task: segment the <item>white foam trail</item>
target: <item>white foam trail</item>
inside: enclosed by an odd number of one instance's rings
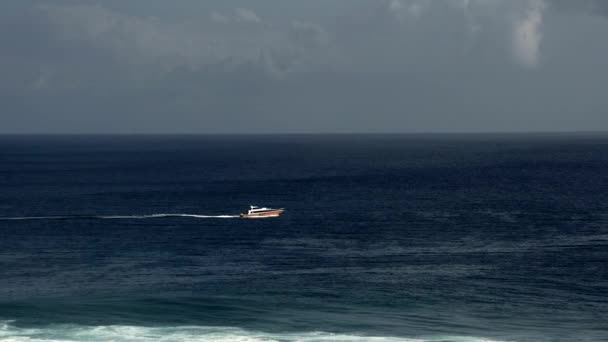
[[[142,215],[120,216],[122,215],[104,216],[99,216],[99,218],[106,219],[137,219],[156,218],[179,217],[202,218],[238,218],[240,215],[211,215],[189,214],[173,214],[170,213],[166,214],[160,214]]]
[[[187,217],[198,218],[236,218],[241,217],[238,215],[209,215],[189,214],[172,214],[174,215],[168,214],[171,216]]]
[[[239,215],[207,215],[193,214],[171,213],[164,213],[160,214],[138,215],[97,215],[85,216],[81,215],[65,216],[41,216],[19,217],[0,217],[0,221],[37,220],[67,220],[90,219],[141,219],[164,218],[176,217],[197,218],[239,218]]]
[[[345,334],[336,334],[325,332],[277,333],[266,333],[229,327],[191,326],[161,327],[150,327],[119,325],[97,326],[84,326],[68,324],[60,325],[54,325],[36,328],[23,328],[14,326],[12,321],[0,322],[0,341],[5,342],[27,341],[32,342],[51,342],[60,341],[64,342],[79,341],[174,341],[195,342],[202,341],[229,342],[316,342],[345,341],[361,342],[365,341],[374,342],[499,342],[494,340],[472,337],[460,336],[438,336],[415,338],[411,338],[384,336],[368,336]]]

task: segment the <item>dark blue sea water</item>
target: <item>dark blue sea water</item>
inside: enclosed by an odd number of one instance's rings
[[[520,135],[347,135],[249,136],[0,136],[0,273],[0,341],[544,341],[608,341],[608,134]],[[250,204],[287,208],[280,218],[251,220],[228,217],[201,217],[172,215],[228,216],[240,213]]]

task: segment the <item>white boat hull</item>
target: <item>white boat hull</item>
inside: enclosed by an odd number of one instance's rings
[[[242,218],[264,218],[277,217],[281,215],[284,211],[285,210],[279,209],[276,210],[256,213],[244,213],[240,214],[241,219]]]

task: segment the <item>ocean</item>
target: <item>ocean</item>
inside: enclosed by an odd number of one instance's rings
[[[406,341],[411,342],[608,341],[608,134],[444,134],[346,135],[214,135],[0,136],[0,341]],[[286,208],[282,217],[256,220],[237,218],[250,205]]]

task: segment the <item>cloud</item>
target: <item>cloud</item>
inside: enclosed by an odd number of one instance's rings
[[[213,22],[222,23],[227,23],[231,20],[228,17],[217,12],[213,11],[212,11],[210,15],[210,17]]]
[[[390,11],[402,19],[404,19],[403,15],[407,15],[413,17],[418,17],[422,15],[425,10],[429,7],[431,1],[425,0],[390,0],[388,7]]]
[[[513,53],[516,59],[525,66],[534,67],[538,65],[540,57],[540,50],[542,39],[542,31],[543,13],[546,7],[544,0],[529,0],[527,7],[523,14],[513,23],[512,40]]]
[[[116,131],[159,132],[277,131],[516,130],[579,127],[608,127],[603,113],[608,101],[603,92],[607,73],[597,72],[604,69],[608,47],[601,43],[608,34],[608,21],[589,15],[602,15],[608,1],[576,0],[311,0],[291,2],[278,8],[267,1],[188,1],[180,6],[156,0],[153,7],[145,0],[99,2],[95,0],[16,0],[0,7],[0,96],[7,105],[1,126],[5,131],[108,132]],[[253,125],[233,125],[248,116]]]
[[[321,25],[313,23],[308,22],[294,21],[292,25],[293,34],[298,36],[295,38],[299,41],[304,41],[306,45],[328,44],[330,39],[328,33]]]
[[[608,1],[604,0],[546,0],[551,7],[557,10],[564,11],[569,11],[587,13],[591,14],[604,16],[608,16]]]
[[[321,23],[295,16],[290,20],[278,20],[270,16],[263,22],[255,10],[239,7],[223,12],[209,10],[203,18],[179,20],[160,20],[152,16],[140,16],[99,5],[42,5],[37,8],[47,20],[50,34],[82,53],[88,51],[91,56],[105,56],[108,62],[123,66],[135,78],[159,77],[178,68],[196,70],[211,65],[221,64],[223,69],[244,64],[257,66],[276,76],[324,67],[340,70],[351,68],[366,70],[405,69],[423,61],[441,63],[453,62],[454,53],[459,58],[486,44],[509,44],[516,59],[526,66],[537,66],[540,57],[541,29],[544,2],[540,0],[526,0],[528,5],[523,13],[517,16],[512,28],[501,28],[497,15],[509,16],[495,9],[514,11],[516,7],[503,0],[461,0],[448,2],[425,0],[386,0],[380,3],[361,1],[361,7],[353,6],[361,14],[345,16],[338,22]],[[497,30],[509,29],[512,41],[497,40]],[[482,27],[489,28],[487,35],[495,35],[490,38],[480,34]]]
[[[395,12],[403,10],[405,7],[401,1],[399,0],[391,0],[389,4],[389,8],[391,11],[395,11]]]
[[[249,9],[241,8],[237,8],[236,11],[237,20],[244,22],[256,23],[260,23],[262,21],[261,20],[255,12]]]
[[[51,80],[51,73],[45,70],[41,70],[38,77],[33,83],[33,88],[37,90],[39,90],[47,88],[50,84]]]
[[[255,11],[243,8],[235,8],[233,17],[212,11],[205,20],[173,22],[161,21],[154,17],[135,16],[111,10],[99,5],[75,5],[71,6],[43,5],[36,8],[47,19],[48,31],[60,41],[71,46],[81,54],[93,49],[90,54],[108,56],[106,64],[113,63],[123,66],[136,75],[132,77],[156,78],[179,68],[187,68],[195,71],[207,66],[221,64],[223,68],[237,68],[241,65],[252,65],[266,70],[274,76],[314,66],[323,60],[323,55],[328,48],[329,34],[321,25],[309,22],[297,22],[284,24],[248,25],[262,23]]]
[[[261,20],[257,14],[253,11],[248,9],[242,8],[236,8],[233,16],[224,15],[215,11],[211,11],[210,17],[213,22],[220,23],[238,22],[241,23],[261,23]]]

